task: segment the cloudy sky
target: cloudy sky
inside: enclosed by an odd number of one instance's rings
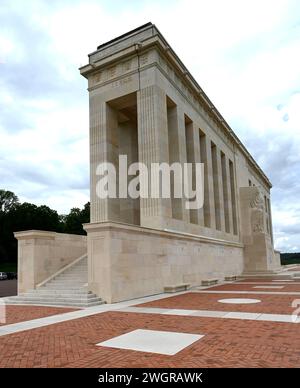
[[[14,191],[22,201],[48,205],[63,214],[75,206],[81,207],[89,199],[88,154],[88,99],[86,80],[79,75],[78,67],[87,63],[87,54],[95,50],[99,44],[149,21],[154,22],[272,181],[272,199],[273,221],[277,248],[283,251],[300,251],[300,2],[296,0],[226,0],[137,0],[0,0],[0,188]]]

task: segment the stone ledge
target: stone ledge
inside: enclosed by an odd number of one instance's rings
[[[237,276],[235,275],[231,275],[233,276],[225,276],[225,281],[236,281],[237,280]]]
[[[36,230],[28,230],[26,231],[22,231],[16,232],[15,231],[14,236],[17,240],[44,239],[48,239],[55,240],[53,239],[62,240],[68,240],[81,241],[85,242],[87,240],[87,236],[83,235],[71,234],[54,232],[50,231]]]
[[[162,237],[179,240],[196,241],[202,243],[206,243],[218,245],[230,246],[239,248],[243,248],[244,246],[242,243],[214,238],[206,236],[200,235],[196,235],[173,230],[160,230],[158,229],[135,225],[112,221],[106,221],[104,222],[98,222],[83,224],[83,228],[87,233],[92,232],[114,231],[118,230],[127,233],[136,233],[155,236]]]
[[[167,293],[173,293],[177,292],[186,291],[190,286],[190,284],[186,283],[182,284],[174,285],[169,285],[164,287],[164,292]]]
[[[219,281],[219,279],[204,279],[203,281],[202,279],[201,285],[204,286],[209,286],[217,284]]]
[[[15,231],[14,236],[17,240],[28,239],[35,239],[39,238],[44,239],[55,239],[56,233],[56,232],[47,231],[33,230],[26,230],[28,231],[24,231],[16,232]]]

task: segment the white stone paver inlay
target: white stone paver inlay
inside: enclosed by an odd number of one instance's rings
[[[162,331],[138,329],[131,332],[118,336],[106,341],[97,344],[97,346],[101,346],[138,351],[156,353],[170,355],[174,355],[185,348],[203,337],[204,335]]]
[[[224,317],[224,318],[239,319],[257,320],[261,314],[259,313],[254,313],[236,312],[228,312]]]
[[[272,282],[293,282],[293,280],[272,280]]]
[[[253,286],[253,288],[258,289],[280,289],[284,288],[284,286],[280,286],[276,285],[275,286],[271,286],[265,285],[267,286]]]
[[[243,298],[230,298],[228,299],[221,299],[217,301],[220,303],[237,304],[248,304],[259,303],[262,301],[257,299]]]

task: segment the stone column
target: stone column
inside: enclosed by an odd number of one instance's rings
[[[216,146],[217,163],[218,179],[219,196],[219,201],[220,217],[221,231],[225,232],[225,208],[224,204],[223,187],[222,169],[221,160],[221,156],[220,149]]]
[[[193,121],[186,126],[186,132],[187,154],[187,163],[201,163],[200,152],[200,147],[199,130],[195,126]],[[203,207],[199,209],[190,209],[190,222],[203,226],[204,224],[204,212]],[[196,180],[195,168],[193,169],[193,174],[192,178],[194,183]]]
[[[148,179],[149,189],[150,191],[150,171],[151,163],[156,163],[169,162],[168,151],[168,136],[167,113],[166,94],[158,86],[154,85],[142,89],[137,92],[138,129],[139,162],[144,163],[148,168],[149,174]],[[168,225],[168,219],[172,217],[171,203],[171,199],[153,198],[140,198],[140,214],[141,226],[163,229]]]
[[[208,177],[207,181],[208,185],[208,192],[210,200],[209,201],[210,226],[210,228],[215,229],[216,227],[215,207],[214,202],[214,189],[213,174],[212,161],[211,146],[211,142],[207,135],[206,137],[206,147],[207,159],[206,164],[207,162],[207,173]]]
[[[177,106],[169,109],[168,120],[169,142],[169,163],[171,164],[175,162],[180,163],[182,167],[182,172],[184,172],[184,165],[187,161],[186,137],[185,120],[184,111],[179,107]],[[190,222],[189,211],[185,206],[185,200],[182,196],[182,198],[176,198],[172,200],[173,210],[172,208],[174,218],[182,220],[186,222]],[[182,180],[182,191],[184,194],[184,186]]]
[[[99,95],[90,93],[90,171],[91,203],[91,222],[119,221],[119,202],[118,198],[114,199],[100,199],[97,195],[96,188],[100,177],[97,174],[97,168],[101,163],[106,162],[113,163],[117,168],[118,164],[118,157],[119,153],[118,148],[118,122],[116,113]]]
[[[232,199],[230,183],[230,173],[229,164],[229,160],[225,154],[225,158],[226,164],[225,162],[226,168],[227,184],[228,202],[229,221],[229,227],[230,233],[234,234],[233,221],[233,220]]]

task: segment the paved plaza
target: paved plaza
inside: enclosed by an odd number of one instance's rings
[[[300,320],[297,314],[295,305],[300,299],[300,282],[296,280],[288,282],[270,276],[266,279],[246,279],[205,288],[201,286],[182,293],[157,295],[113,304],[107,304],[84,309],[37,306],[7,306],[7,323],[0,326],[0,367],[93,367],[97,368],[122,367],[300,367]],[[222,303],[223,299],[228,299],[229,303]],[[247,303],[254,299],[257,303]],[[240,303],[231,303],[235,299]],[[281,288],[269,288],[275,286]]]

